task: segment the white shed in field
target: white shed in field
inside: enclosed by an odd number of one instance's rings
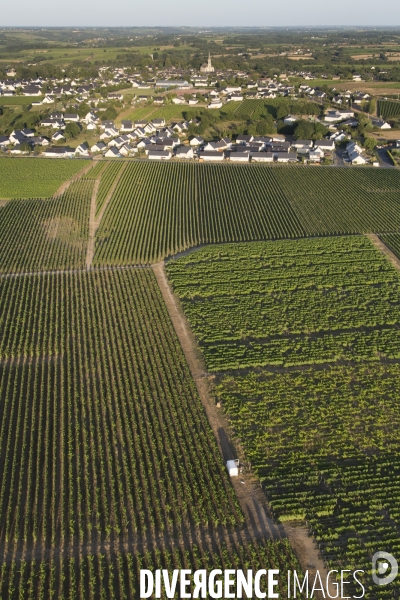
[[[239,461],[237,460],[228,460],[226,464],[228,472],[231,477],[235,477],[239,475],[239,467],[238,465]]]

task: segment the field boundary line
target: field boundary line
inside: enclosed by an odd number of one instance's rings
[[[117,186],[121,178],[129,163],[128,162],[124,162],[122,167],[119,172],[107,196],[99,213],[97,217],[95,215],[95,233],[97,232],[106,209]]]
[[[313,574],[317,569],[322,577],[322,581],[326,581],[327,571],[323,560],[319,555],[314,539],[310,535],[307,528],[302,524],[277,524],[270,517],[267,499],[261,488],[259,480],[250,473],[246,472],[239,477],[232,478],[231,480],[245,517],[245,529],[256,539],[273,539],[287,537],[304,571],[308,569]],[[224,461],[237,457],[232,440],[232,436],[227,418],[214,402],[210,390],[210,377],[206,370],[205,363],[193,333],[181,307],[179,299],[175,295],[167,278],[164,261],[151,265],[175,331],[183,351],[196,386],[210,425],[212,429]],[[335,592],[330,584],[330,593]],[[241,449],[237,448],[239,454],[243,454]]]
[[[96,218],[97,199],[98,191],[101,180],[101,175],[105,169],[103,167],[98,179],[96,179],[91,201],[89,221],[89,236],[87,248],[86,265],[87,270],[91,270],[95,251],[95,236],[100,224],[106,209],[119,182],[129,163],[125,162],[119,172],[109,192],[97,217]]]
[[[379,250],[383,253],[396,269],[400,270],[400,260],[393,252],[390,248],[378,235],[374,234],[367,234],[367,236],[375,246]]]
[[[95,180],[93,189],[92,193],[90,209],[89,220],[89,233],[87,246],[86,263],[86,267],[88,271],[91,267],[94,253],[95,222],[95,213],[96,209],[97,195],[101,179],[99,178]]]
[[[82,176],[88,172],[93,165],[93,161],[91,159],[86,166],[81,169],[81,170],[76,173],[68,180],[62,183],[60,186],[53,195],[53,198],[57,198],[63,194],[70,186],[73,182],[81,178]]]

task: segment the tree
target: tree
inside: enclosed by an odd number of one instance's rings
[[[64,135],[67,140],[76,138],[79,134],[80,132],[80,128],[78,124],[73,122],[67,124],[64,131]]]
[[[377,145],[377,140],[373,138],[367,137],[364,140],[364,148],[368,151],[373,151]]]
[[[315,128],[312,122],[302,120],[296,125],[294,134],[297,140],[298,139],[311,139],[315,132]]]
[[[24,152],[29,152],[31,151],[31,147],[27,142],[23,142],[20,146],[20,150]]]

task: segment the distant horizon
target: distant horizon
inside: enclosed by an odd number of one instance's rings
[[[316,24],[290,25],[186,25],[179,24],[175,25],[148,25],[141,25],[137,24],[133,25],[114,25],[78,24],[63,25],[57,24],[47,25],[43,24],[31,25],[1,25],[0,30],[9,29],[86,29],[92,28],[97,29],[175,29],[200,29],[209,30],[232,29],[252,29],[256,30],[263,29],[284,29],[288,30],[313,29],[324,29],[333,30],[337,29],[350,30],[359,28],[372,30],[381,29],[400,29],[400,25],[371,25],[358,23],[350,25]]]
[[[64,10],[55,10],[53,0],[20,0],[19,4],[6,3],[2,11],[2,28],[58,28],[63,27],[88,28],[129,28],[133,27],[146,28],[178,27],[199,28],[268,28],[272,27],[287,28],[350,28],[354,27],[371,28],[400,28],[400,2],[391,5],[389,10],[378,12],[375,3],[370,0],[366,0],[361,7],[344,0],[336,0],[335,5],[321,4],[320,0],[303,0],[302,4],[294,0],[281,0],[279,4],[269,5],[263,0],[249,0],[245,3],[239,0],[203,0],[202,5],[187,4],[186,0],[174,0],[172,5],[164,0],[152,0],[151,6],[144,2],[127,0],[115,0],[111,5],[104,0],[70,0]],[[331,21],[333,12],[337,22],[334,26]],[[387,24],[388,20],[398,24]],[[159,25],[150,24],[155,20]]]

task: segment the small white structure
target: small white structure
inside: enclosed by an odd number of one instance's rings
[[[239,476],[239,461],[237,460],[228,460],[226,463],[227,470],[230,477],[234,477]]]

